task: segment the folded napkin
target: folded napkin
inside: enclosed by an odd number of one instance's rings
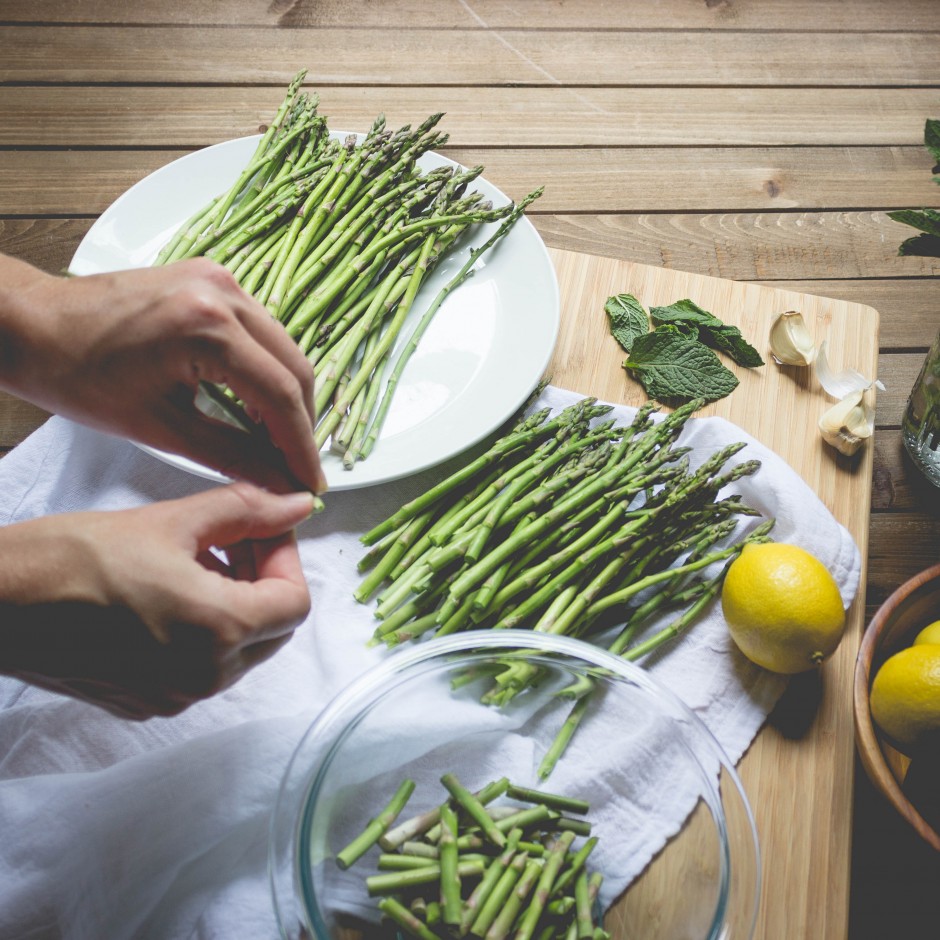
[[[267,874],[268,823],[282,776],[295,747],[312,720],[353,679],[391,654],[364,646],[374,627],[371,605],[356,604],[351,595],[359,580],[355,565],[364,550],[357,537],[450,470],[444,466],[372,488],[330,493],[325,512],[306,521],[299,530],[301,557],[314,602],[311,615],[285,647],[232,688],[174,718],[128,723],[96,708],[1,676],[0,684],[0,936],[43,938],[264,938],[278,936]],[[213,485],[161,462],[128,443],[54,417],[0,462],[0,525],[58,512],[130,507],[196,492]],[[651,673],[697,713],[735,763],[744,753],[784,687],[784,680],[748,664],[735,650],[715,604],[687,634],[647,665]],[[735,459],[761,459],[761,471],[734,484],[749,505],[778,520],[772,537],[799,544],[819,557],[835,576],[847,606],[858,589],[861,558],[850,535],[784,461],[728,421],[710,418],[690,420],[681,440],[700,458],[732,440],[749,444]],[[582,746],[583,772],[598,782],[598,791],[622,792],[645,762],[626,760],[613,740],[604,749]],[[672,819],[633,834],[643,850],[623,859],[610,891],[624,887],[668,837]],[[536,406],[564,407],[582,396],[548,387]],[[603,801],[592,800],[592,818],[602,841],[605,823]],[[613,416],[629,422],[634,409],[617,407]]]

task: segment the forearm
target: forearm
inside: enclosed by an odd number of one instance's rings
[[[0,527],[0,602],[22,606],[42,602],[77,601],[99,603],[107,602],[98,577],[93,576],[94,554],[82,518],[85,514],[64,514],[48,516]]]
[[[26,292],[40,285],[47,284],[57,279],[54,275],[49,274],[26,262],[0,252],[0,294],[11,292],[15,294]]]
[[[119,536],[126,529],[132,542],[139,530],[134,509],[117,512],[69,512],[32,519],[0,527],[0,672],[49,689],[93,700],[112,695],[102,690],[121,687],[124,676],[144,676],[166,653],[148,628],[145,617],[126,600],[114,576],[121,577],[115,556],[133,561],[133,546]],[[147,596],[147,585],[128,587],[128,593]]]
[[[0,672],[37,682],[37,674],[55,675],[68,672],[64,664],[79,662],[78,656],[92,655],[92,650],[81,652],[80,648],[87,638],[83,639],[79,621],[86,617],[100,618],[108,612],[101,589],[90,575],[88,563],[93,556],[76,517],[61,514],[0,527]]]
[[[27,263],[0,253],[0,387],[16,393],[22,384],[22,378],[29,370],[29,349],[45,329],[50,295],[62,279],[46,273]]]
[[[208,490],[192,496],[118,511],[76,512],[38,518],[0,528],[0,671],[64,694],[91,701],[124,716],[137,718],[175,714],[191,703],[220,691],[282,646],[310,610],[310,598],[292,529],[313,509],[313,496],[303,492],[279,496],[243,483]],[[227,559],[208,550],[209,545],[222,549]]]

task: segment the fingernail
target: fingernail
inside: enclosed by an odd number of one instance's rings
[[[304,511],[306,516],[310,515],[314,512],[317,500],[313,493],[306,491],[298,491],[283,495],[285,496],[281,497],[291,510]]]
[[[322,470],[319,470],[317,476],[316,483],[315,494],[319,496],[325,494],[329,488],[326,477]]]

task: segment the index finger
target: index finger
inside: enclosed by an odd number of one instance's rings
[[[315,419],[313,367],[284,328],[257,299],[243,289],[231,272],[214,263],[205,267],[204,274],[210,278],[233,321],[242,329],[226,330],[222,335],[223,342],[214,345],[215,353],[222,358],[208,364],[211,371],[222,370],[211,379],[227,384],[252,412],[263,421],[273,444],[281,451],[289,469],[301,484],[316,493],[326,492],[327,485],[314,435]]]
[[[235,316],[254,341],[264,348],[293,375],[302,389],[304,402],[311,424],[315,424],[316,418],[313,393],[314,379],[311,365],[281,323],[275,319],[266,307],[240,285],[234,275],[222,266],[213,263],[208,267],[214,284],[229,297]]]
[[[242,288],[229,271],[213,266],[213,279],[224,295],[243,333],[236,331],[228,335],[223,355],[224,381],[262,420],[273,443],[283,454],[289,468],[299,481],[316,493],[324,493],[327,486],[314,436],[316,417],[314,401],[314,378],[312,366],[283,327],[259,301]]]
[[[326,491],[327,485],[314,435],[314,423],[311,419],[312,401],[308,402],[306,388],[298,383],[280,361],[245,335],[242,341],[229,344],[223,354],[224,381],[232,390],[263,423],[273,444],[281,451],[288,467],[297,479],[318,495]],[[306,387],[312,392],[312,380]],[[307,367],[312,375],[312,368],[308,362]]]
[[[314,382],[312,366],[281,323],[275,319],[265,307],[236,283],[232,286],[239,292],[239,301],[234,310],[241,324],[252,338],[284,366],[294,377],[302,389],[304,402],[311,424],[315,424],[316,418],[314,406]]]

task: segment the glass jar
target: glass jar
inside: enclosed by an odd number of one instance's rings
[[[913,461],[932,483],[940,488],[940,331],[937,336],[924,361],[923,366],[912,389],[902,421],[902,435],[905,446]]]

